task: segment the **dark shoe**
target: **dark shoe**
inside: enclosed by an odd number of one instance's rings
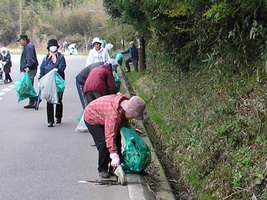
[[[60,124],[61,123],[61,119],[56,119],[56,124]]]
[[[4,80],[4,84],[7,84],[9,82],[6,80]]]
[[[126,73],[130,73],[130,71],[128,70],[126,71],[124,72]]]
[[[53,123],[51,122],[49,122],[47,126],[49,127],[53,127]]]
[[[110,178],[109,173],[106,171],[102,172],[100,172],[99,175],[101,178]]]
[[[35,105],[31,104],[29,104],[23,107],[26,109],[31,108],[35,108]]]

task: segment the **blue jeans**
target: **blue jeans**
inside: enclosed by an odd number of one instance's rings
[[[81,85],[76,81],[76,86],[78,93],[82,106],[82,107],[84,111],[85,106],[84,99],[83,86]]]

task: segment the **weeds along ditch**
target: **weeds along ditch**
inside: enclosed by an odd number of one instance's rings
[[[267,83],[264,78],[260,82],[252,75],[239,75],[226,70],[209,69],[204,67],[198,70],[192,70],[186,73],[182,73],[177,68],[170,66],[165,63],[161,63],[157,66],[167,66],[169,67],[157,67],[148,65],[146,71],[137,73],[133,72],[126,75],[135,93],[140,96],[146,101],[148,120],[145,124],[160,159],[165,169],[174,193],[177,199],[248,199],[254,197],[258,199],[267,199],[267,139],[266,135],[267,129],[267,112],[266,101]]]

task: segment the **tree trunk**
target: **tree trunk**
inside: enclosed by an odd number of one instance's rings
[[[146,70],[145,55],[145,41],[143,36],[142,35],[139,39],[140,46],[139,47],[139,63],[141,73],[145,68]]]

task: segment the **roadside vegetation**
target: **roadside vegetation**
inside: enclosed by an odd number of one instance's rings
[[[150,120],[146,121],[151,138],[161,158],[177,199],[267,199],[267,139],[266,135],[267,126],[266,94],[267,90],[266,73],[266,35],[267,27],[265,20],[267,5],[265,1],[176,1],[126,1],[115,0],[104,1],[104,5],[109,5],[108,12],[114,18],[132,25],[138,33],[137,37],[144,37],[146,42],[146,70],[138,73],[133,72],[126,74],[136,93],[145,99],[147,103],[147,112]]]

